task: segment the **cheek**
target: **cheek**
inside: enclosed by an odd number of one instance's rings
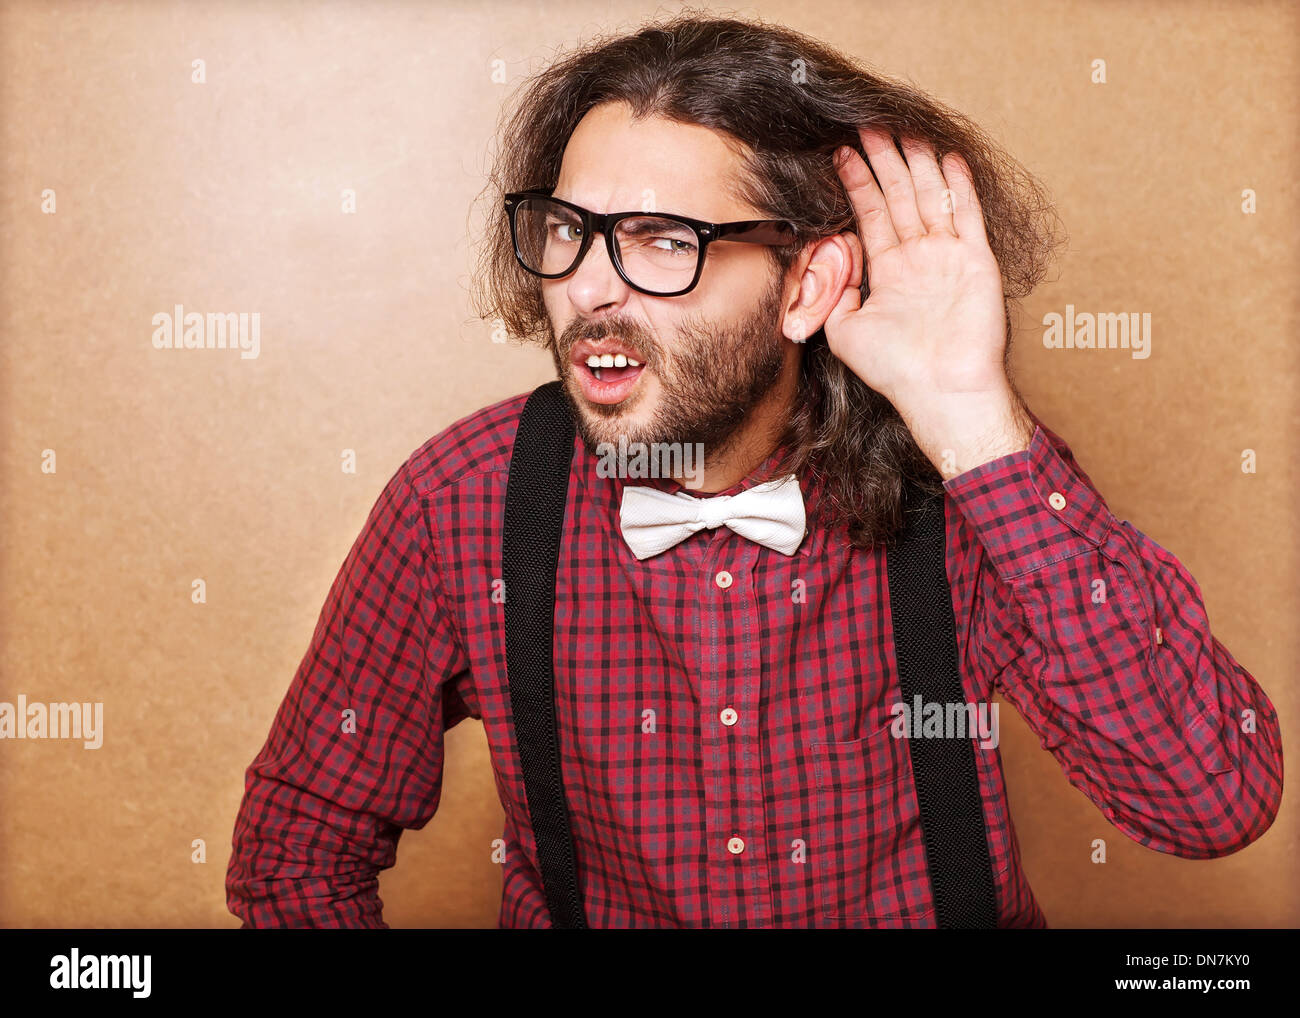
[[[563,303],[562,290],[552,284],[543,283],[541,290],[542,303],[547,316],[557,337],[561,334],[567,321]]]
[[[729,272],[719,271],[709,282],[707,288],[703,283],[689,296],[695,298],[689,307],[684,309],[693,323],[698,323],[712,331],[727,329],[744,318],[756,305],[759,295],[754,286],[752,275],[735,271]]]
[[[763,249],[743,244],[734,244],[728,251],[720,252],[716,260],[710,255],[699,285],[700,299],[708,313],[723,319],[739,317],[757,305],[771,285],[771,268]]]

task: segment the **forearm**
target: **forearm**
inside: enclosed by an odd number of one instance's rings
[[[335,835],[327,824],[302,816],[276,815],[273,803],[278,794],[266,783],[252,785],[235,829],[233,853],[227,879],[227,906],[251,928],[387,928],[378,894],[378,870],[393,865],[393,855],[368,860],[349,856],[350,849],[362,836],[354,834]],[[251,819],[255,814],[269,817],[260,823]]]
[[[1229,854],[1255,839],[1271,824],[1280,800],[1282,764],[1276,712],[1259,686],[1212,635],[1197,584],[1174,556],[1113,515],[1066,451],[1059,451],[1043,432],[1025,453],[989,463],[947,483],[986,552],[980,570],[977,618],[971,619],[972,660],[1020,711],[1075,784],[1128,836],[1157,850],[1195,858]]]
[[[227,878],[228,907],[250,926],[384,927],[377,873],[394,864],[401,829],[422,827],[436,813],[441,791],[444,731],[468,711],[456,690],[469,674],[443,600],[421,507],[402,469],[383,491],[331,588],[308,649],[278,711],[266,742],[248,769]]]

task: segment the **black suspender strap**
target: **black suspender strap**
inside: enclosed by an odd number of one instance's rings
[[[532,392],[521,414],[509,468],[502,544],[508,681],[516,738],[547,903],[555,928],[586,928],[574,850],[560,771],[553,665],[555,579],[566,507],[575,428],[560,382],[553,380]],[[996,901],[971,738],[910,738],[909,745],[938,927],[995,928]],[[907,524],[900,541],[886,552],[892,620],[902,695],[910,710],[918,693],[924,703],[963,703],[950,590],[945,573],[943,495],[922,498],[909,488]]]
[[[555,580],[567,499],[568,482],[575,435],[574,425],[558,381],[541,385],[527,400],[518,425],[509,468],[502,543],[507,670],[515,734],[547,902],[554,928],[586,928],[567,806],[563,790],[555,712],[553,657]]]
[[[972,742],[968,732],[965,737],[908,738],[938,928],[997,928],[996,897]],[[942,492],[925,498],[909,486],[906,514],[908,521],[898,543],[886,551],[894,642],[903,700],[911,713],[919,693],[923,704],[964,704],[966,699],[961,685],[951,595],[945,569],[944,500]]]

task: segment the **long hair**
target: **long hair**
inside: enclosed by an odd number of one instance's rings
[[[504,193],[556,182],[569,135],[589,109],[606,102],[626,102],[635,118],[658,117],[709,128],[743,144],[739,197],[768,218],[793,221],[802,238],[857,231],[853,209],[831,160],[838,146],[849,145],[862,155],[858,127],[876,127],[926,140],[939,157],[957,151],[969,166],[1003,284],[1008,358],[1011,338],[1011,303],[1027,295],[1043,277],[1058,243],[1057,218],[1041,186],[972,121],[908,84],[886,79],[808,36],[777,25],[709,16],[688,9],[631,34],[599,37],[529,78],[502,117],[494,166],[480,200],[488,200],[487,233],[473,281],[473,310],[526,341],[550,342],[539,280],[518,267],[501,209]],[[942,477],[918,447],[892,403],[863,382],[831,352],[821,329],[804,343],[798,389],[782,439],[791,450],[768,476],[808,469],[820,479],[828,524],[844,522],[854,545],[866,547],[898,537],[908,480],[927,493],[942,491]],[[774,269],[783,274],[797,259],[798,247],[768,248]],[[861,291],[864,303],[870,291],[864,277]]]

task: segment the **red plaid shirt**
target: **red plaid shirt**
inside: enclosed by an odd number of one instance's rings
[[[810,532],[789,558],[721,527],[697,533],[660,555],[638,562],[620,536],[619,506],[625,482],[682,491],[674,481],[603,478],[577,438],[557,582],[554,653],[559,741],[582,896],[590,927],[925,927],[936,925],[907,743],[889,733],[898,690],[884,553],[851,548],[844,527],[825,528],[817,485],[802,481]],[[394,864],[400,830],[425,826],[440,804],[444,732],[468,716],[483,721],[505,818],[501,927],[549,927],[512,725],[500,597],[502,518],[512,443],[525,394],[465,417],[415,451],[384,488],[332,587],[309,646],[262,749],[249,767],[227,877],[228,907],[249,926],[383,926],[377,872]],[[1239,850],[1266,830],[1280,805],[1282,762],[1277,716],[1266,694],[1211,633],[1197,584],[1173,555],[1111,513],[1062,440],[1039,423],[1029,448],[977,467],[946,482],[946,557],[965,695],[976,704],[998,692],[1018,709],[1073,783],[1127,836],[1158,851],[1205,859]],[[998,751],[974,743],[1001,926],[1046,926],[1021,867]]]

